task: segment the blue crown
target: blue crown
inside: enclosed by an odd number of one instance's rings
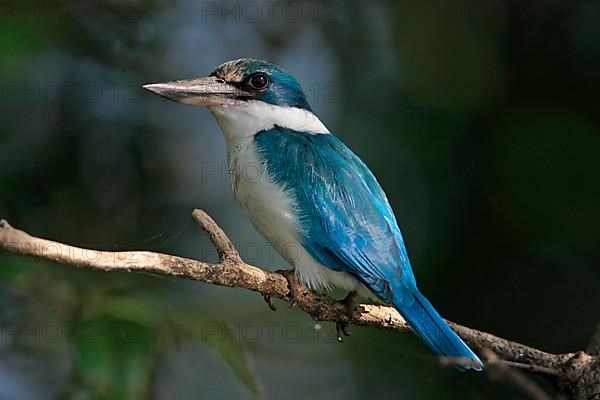
[[[224,63],[217,67],[210,75],[222,79],[226,82],[250,93],[251,94],[243,99],[248,100],[259,100],[273,105],[293,107],[311,111],[312,110],[300,85],[296,79],[288,72],[284,69],[272,63],[263,60],[244,58]],[[264,74],[268,80],[268,84],[263,88],[257,90],[252,84],[252,78],[259,74]]]

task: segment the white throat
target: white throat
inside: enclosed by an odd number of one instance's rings
[[[257,132],[270,129],[276,125],[281,127],[303,132],[308,132],[314,134],[326,134],[330,133],[321,121],[311,112],[302,109],[290,107],[272,105],[261,101],[252,100],[230,105],[226,105],[209,108],[216,118],[228,141],[237,141],[254,136]]]

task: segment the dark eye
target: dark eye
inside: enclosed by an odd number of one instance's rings
[[[267,75],[263,73],[257,73],[253,75],[252,75],[249,81],[250,86],[254,89],[259,90],[265,89],[268,85],[269,83],[269,79]]]

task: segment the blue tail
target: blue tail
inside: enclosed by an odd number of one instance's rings
[[[406,293],[406,289],[398,296],[394,296],[395,300],[394,305],[400,313],[409,323],[414,330],[434,352],[440,356],[456,358],[470,359],[473,365],[465,366],[458,366],[459,369],[473,369],[479,371],[483,369],[483,365],[479,358],[474,353],[453,330],[449,327],[425,297],[415,288],[409,289],[411,293]]]

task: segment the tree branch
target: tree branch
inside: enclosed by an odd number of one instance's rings
[[[275,297],[291,303],[289,281],[280,273],[268,271],[244,262],[228,237],[216,223],[203,210],[194,210],[193,218],[207,234],[218,252],[219,263],[213,264],[166,254],[144,251],[106,251],[81,248],[32,236],[25,232],[14,228],[5,220],[0,220],[0,248],[17,255],[33,256],[75,267],[108,271],[146,272],[190,279],[216,285],[248,289],[259,293],[268,298]],[[568,396],[575,399],[600,399],[600,356],[583,352],[560,354],[552,354],[448,321],[451,327],[471,346],[480,352],[488,351],[495,356],[493,364],[503,363],[506,368],[521,368],[546,377]],[[353,321],[348,321],[345,305],[333,299],[300,286],[294,288],[296,306],[318,321],[350,322],[355,325],[407,332],[412,330],[396,310],[390,307],[366,304],[361,304],[354,308]],[[590,343],[590,350],[596,349],[598,339]]]

